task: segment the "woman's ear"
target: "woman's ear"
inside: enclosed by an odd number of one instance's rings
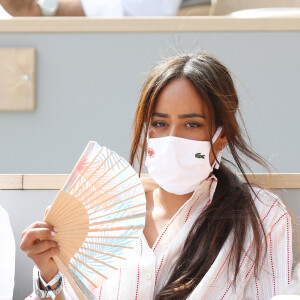
[[[226,146],[227,142],[227,138],[225,134],[224,130],[223,128],[216,142],[217,144],[217,149],[219,150],[223,150]]]
[[[224,129],[222,129],[218,137],[214,143],[213,142],[212,148],[210,152],[210,153],[209,157],[211,166],[216,159],[218,160],[218,153],[219,153],[225,148],[227,143],[227,139],[225,134]]]

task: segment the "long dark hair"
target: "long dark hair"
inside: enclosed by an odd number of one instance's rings
[[[201,53],[189,55],[180,55],[166,59],[152,68],[144,83],[135,116],[134,127],[134,135],[131,149],[130,160],[131,165],[137,159],[140,166],[139,172],[141,172],[146,150],[146,137],[154,107],[161,91],[171,81],[180,78],[184,78],[190,81],[206,104],[208,109],[211,122],[210,126],[212,138],[213,119],[216,127],[222,126],[227,139],[227,147],[233,158],[236,166],[243,176],[243,182],[222,162],[220,168],[214,172],[218,180],[217,188],[211,203],[203,213],[198,216],[189,233],[181,253],[167,283],[159,293],[155,299],[175,299],[185,299],[203,278],[215,260],[228,237],[232,232],[233,238],[230,260],[235,269],[235,279],[237,275],[247,232],[251,227],[253,235],[253,243],[255,266],[256,273],[263,255],[260,251],[262,244],[266,242],[265,234],[250,192],[252,188],[245,174],[244,166],[248,167],[247,163],[241,158],[242,154],[268,169],[267,165],[262,158],[249,147],[243,137],[236,116],[238,112],[239,102],[232,78],[226,67],[211,55]]]

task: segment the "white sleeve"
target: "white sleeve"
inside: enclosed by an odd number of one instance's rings
[[[14,281],[15,265],[15,243],[13,234],[9,219],[7,212],[3,209],[1,205],[0,206],[0,265],[0,300],[11,300],[13,296]]]
[[[133,16],[172,16],[176,15],[182,1],[183,0],[81,0],[81,3],[86,16],[112,17]]]
[[[273,224],[272,229],[267,235],[267,248],[266,255],[263,259],[263,263],[262,268],[258,270],[258,276],[256,277],[252,275],[245,289],[243,299],[247,300],[254,299],[268,300],[274,296],[282,294],[283,292],[291,282],[291,272],[293,259],[292,250],[292,229],[290,216],[286,213],[277,222]]]

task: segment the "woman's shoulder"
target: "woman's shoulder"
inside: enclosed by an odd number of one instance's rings
[[[262,222],[264,224],[265,230],[269,231],[270,230],[279,223],[281,223],[281,221],[286,222],[286,220],[290,221],[290,216],[288,211],[284,203],[279,195],[265,188],[257,187],[253,187],[251,190],[252,199]]]

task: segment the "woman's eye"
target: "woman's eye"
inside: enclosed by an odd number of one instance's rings
[[[188,127],[192,128],[201,127],[202,125],[196,122],[189,122],[185,125]]]
[[[160,121],[155,121],[157,122],[154,122],[151,124],[153,128],[154,127],[159,128],[167,126],[168,125],[164,122]]]

